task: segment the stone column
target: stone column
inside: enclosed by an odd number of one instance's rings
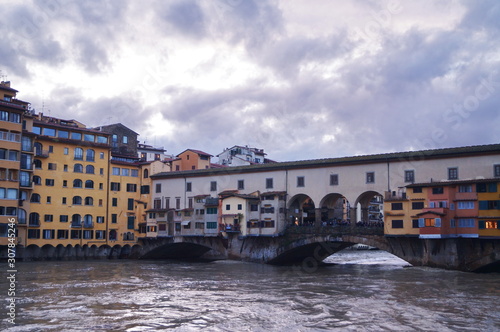
[[[321,208],[315,208],[315,226],[317,227],[321,226]]]

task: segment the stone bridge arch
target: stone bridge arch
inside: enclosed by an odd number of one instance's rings
[[[350,219],[350,205],[347,197],[339,193],[330,193],[323,197],[320,203],[321,221],[328,225],[332,225],[344,222],[348,222]]]
[[[383,222],[383,214],[380,213],[383,212],[383,195],[376,191],[370,190],[364,192],[358,196],[353,207],[355,208],[356,212],[356,221],[365,223],[368,222]]]
[[[299,225],[313,225],[317,219],[316,214],[316,207],[315,203],[309,195],[305,194],[297,194],[290,198],[287,204],[289,223],[291,226],[292,224]]]
[[[151,239],[143,239],[141,248],[137,247],[134,251],[134,256],[141,259],[203,259],[212,260],[226,258],[227,256],[226,252],[227,242],[224,242],[222,238],[218,237],[178,236],[180,237],[170,237]]]

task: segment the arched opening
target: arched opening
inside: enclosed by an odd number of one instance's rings
[[[312,226],[315,224],[316,216],[316,210],[314,201],[308,196],[304,194],[298,194],[290,199],[288,206],[288,214],[289,216],[288,225],[305,226]]]
[[[384,218],[383,213],[383,197],[380,193],[373,191],[367,191],[360,195],[357,200],[356,205],[356,218],[358,226],[377,226],[383,227],[383,222]]]
[[[320,204],[321,208],[321,220],[324,225],[332,226],[339,225],[345,225],[350,223],[350,204],[346,197],[338,193],[331,193],[324,197]]]

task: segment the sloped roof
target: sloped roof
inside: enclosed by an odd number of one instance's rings
[[[159,178],[181,177],[188,176],[201,176],[223,174],[244,173],[291,169],[300,169],[324,167],[375,163],[395,161],[408,161],[466,156],[477,155],[500,154],[500,144],[471,146],[414,151],[387,153],[379,154],[319,159],[271,163],[265,164],[209,169],[189,170],[172,173],[165,172],[156,174],[150,177]]]

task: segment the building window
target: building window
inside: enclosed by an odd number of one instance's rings
[[[123,168],[122,171],[122,176],[129,176],[129,169]]]
[[[180,208],[180,197],[176,197],[176,209],[179,210]]]
[[[391,209],[394,210],[403,210],[403,203],[392,203],[391,205]]]
[[[47,186],[54,186],[54,179],[46,179],[45,184]]]
[[[186,190],[187,192],[191,192],[192,190],[192,184],[191,182],[187,182],[186,185]]]
[[[297,179],[297,187],[304,187],[305,185],[305,177],[303,176],[298,176]]]
[[[238,184],[237,186],[238,190],[244,190],[244,180],[238,180]]]
[[[217,182],[215,181],[211,181],[210,184],[210,191],[217,191]]]
[[[161,193],[161,183],[157,183],[155,188],[156,188],[155,192],[157,193]]]
[[[403,220],[392,220],[392,227],[393,229],[398,228],[403,228]]]
[[[74,196],[72,201],[73,205],[81,205],[82,203],[82,198],[79,196]]]
[[[83,160],[83,149],[81,148],[75,148],[74,151],[74,159],[77,160]]]
[[[470,228],[474,228],[475,226],[475,219],[467,218],[462,218],[458,219],[458,227]]]
[[[128,137],[127,136],[123,136],[122,141],[123,144],[128,144]]]
[[[86,168],[86,174],[94,174],[95,170],[94,166],[91,165],[87,165]]]
[[[266,189],[272,189],[273,187],[273,178],[266,178]]]
[[[115,182],[111,182],[110,187],[111,191],[120,191],[120,183]]]
[[[112,170],[112,175],[114,175],[119,176],[120,174],[120,168],[118,167],[113,167]]]
[[[128,202],[127,206],[128,210],[134,210],[134,200],[133,198],[129,198],[128,201]]]
[[[415,210],[419,210],[424,208],[424,202],[412,202],[412,209]]]
[[[458,168],[456,167],[452,167],[454,168],[448,168],[448,180],[457,180],[458,178]]]
[[[64,155],[68,155],[69,153],[69,148],[65,147],[64,148]]]
[[[104,152],[100,152],[100,159],[104,159],[105,155]]]
[[[51,196],[47,196],[46,201],[47,204],[51,204]]]
[[[457,202],[457,209],[474,209],[474,202],[472,201],[461,201]]]
[[[145,169],[143,173],[143,178],[148,178],[149,177],[149,173],[148,169]]]
[[[460,185],[459,188],[458,192],[463,193],[467,193],[472,192],[472,185]]]
[[[57,168],[57,164],[53,163],[48,163],[48,170],[56,170]]]
[[[338,179],[339,181],[338,176],[338,174],[331,174],[330,177],[330,185],[337,185],[339,184]]]
[[[113,207],[117,207],[118,205],[118,198],[112,198],[112,205]]]
[[[405,182],[408,183],[413,183],[415,178],[414,175],[414,170],[405,170]]]
[[[366,175],[366,183],[374,183],[375,181],[375,173],[373,172],[367,172]]]
[[[85,205],[88,206],[93,206],[93,198],[91,197],[86,197],[84,201]]]
[[[150,192],[150,186],[148,185],[144,185],[142,186],[141,187],[141,194],[149,194]]]
[[[44,221],[47,222],[53,222],[53,215],[46,214],[45,216],[44,214]]]
[[[75,164],[74,167],[74,172],[77,173],[83,173],[83,165],[81,164]]]
[[[67,198],[66,197],[62,197],[62,204],[65,205],[67,204]]]
[[[230,210],[230,204],[226,204],[226,210]]]
[[[137,190],[137,185],[135,184],[129,184],[131,183],[127,184],[127,192],[136,192]]]
[[[439,195],[444,193],[444,188],[442,187],[434,187],[436,188],[432,188],[432,194],[435,195]]]
[[[111,217],[111,223],[115,223],[116,225],[117,221],[117,214],[112,214]]]
[[[412,219],[412,228],[419,228],[419,220],[417,219]]]
[[[88,149],[86,152],[86,161],[90,161],[91,162],[95,161],[95,151],[91,149]]]
[[[75,179],[73,182],[73,188],[82,188],[82,184],[83,184],[82,180],[78,179]]]
[[[157,210],[161,209],[161,199],[159,198],[155,199],[154,199],[153,203],[153,207],[156,211]]]

